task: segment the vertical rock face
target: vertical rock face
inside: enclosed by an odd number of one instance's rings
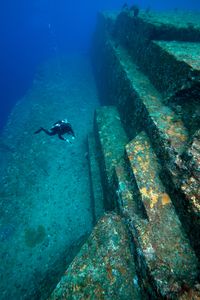
[[[185,195],[189,202],[191,200],[193,204],[192,207],[193,207],[196,214],[198,214],[200,207],[200,202],[199,204],[200,196],[200,130],[198,130],[193,136],[190,144],[185,154],[186,158],[186,167],[188,171],[188,172],[185,177],[185,181],[183,181],[181,188]]]
[[[88,136],[88,151],[87,155],[89,159],[89,171],[91,186],[91,203],[93,215],[93,224],[95,225],[96,223],[103,214],[104,212],[104,203],[103,190],[101,182],[101,176],[98,163],[98,158],[95,140],[94,136],[91,132]]]
[[[134,261],[131,251],[130,244],[130,237],[122,219],[114,213],[109,213],[102,217],[97,224],[88,240],[84,245],[77,256],[66,271],[60,282],[48,300],[65,299],[136,299],[134,300],[141,299]]]

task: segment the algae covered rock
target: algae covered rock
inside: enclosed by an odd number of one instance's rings
[[[96,112],[94,130],[100,154],[101,178],[104,183],[105,199],[112,203],[113,208],[119,211],[125,219],[134,240],[135,260],[143,299],[199,299],[199,287],[200,229],[200,200],[199,195],[200,167],[200,132],[200,107],[199,102],[200,80],[199,47],[200,36],[199,15],[187,13],[172,13],[163,14],[151,12],[145,13],[141,11],[136,18],[125,5],[122,11],[112,21],[112,26],[109,26],[109,15],[104,13],[98,21],[93,46],[92,58],[101,102],[105,106]],[[116,106],[119,117],[114,118],[115,113],[108,114],[109,105]],[[120,125],[124,132],[119,139],[119,131]],[[113,125],[116,118],[117,126]],[[120,145],[120,152],[116,151]]]
[[[182,187],[182,190],[186,196],[187,200],[192,204],[193,210],[197,213],[195,214],[200,215],[200,130],[197,130],[193,136],[192,141],[186,153],[187,163],[188,175],[186,179],[183,183],[181,189]]]
[[[140,299],[139,287],[135,270],[134,260],[130,248],[130,242],[129,235],[122,219],[114,213],[104,214],[97,224],[87,242],[85,243],[77,256],[66,271],[64,275],[48,300],[65,299]]]

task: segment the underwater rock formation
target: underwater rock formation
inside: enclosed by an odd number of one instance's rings
[[[129,234],[123,220],[115,213],[104,214],[97,224],[88,240],[81,249],[79,253],[70,265],[59,283],[48,300],[65,299],[136,299],[134,300],[141,299],[138,282],[138,279],[135,272],[135,267],[130,245],[131,244]]]
[[[96,299],[167,299],[200,299],[199,271],[200,249],[200,135],[199,131],[200,99],[200,62],[199,57],[200,37],[199,14],[171,13],[140,12],[136,17],[126,6],[119,14],[111,13],[100,13],[93,41],[92,58],[95,75],[101,101],[104,106],[96,110],[94,121],[95,150],[99,168],[98,179],[93,186],[94,201],[102,201],[106,210],[114,210],[119,216],[110,214],[101,219],[90,238],[72,264],[58,286],[51,299],[69,299],[90,298],[91,292],[99,291]],[[119,232],[116,224],[105,229],[102,222],[110,224],[110,219],[121,223],[124,219],[130,238],[132,253],[130,257],[133,268],[133,285],[129,284],[128,267],[120,250],[115,256],[110,250],[114,265],[116,261],[122,263],[124,271],[112,282],[117,284],[113,295],[112,285],[108,288],[115,274],[111,268],[106,278],[101,260],[107,257],[109,247]],[[124,279],[127,278],[127,289],[122,294]],[[129,243],[124,243],[124,251],[129,251]],[[89,154],[89,160],[93,161],[94,153]],[[125,239],[126,233],[121,232],[120,237]],[[137,292],[136,296],[131,298],[127,293],[131,294]],[[102,192],[96,194],[94,186]],[[121,281],[122,291],[117,283]],[[83,256],[86,262],[83,268]],[[108,245],[105,249],[104,242]]]
[[[185,15],[167,14],[142,13],[135,19],[127,9],[119,14],[100,14],[94,39],[92,56],[96,78],[103,104],[114,105],[113,110],[118,110],[117,117],[130,142],[121,144],[121,139],[115,140],[115,124],[111,128],[106,125],[107,119],[106,115],[96,131],[97,143],[102,154],[100,158],[100,165],[108,165],[102,172],[102,178],[110,177],[106,184],[108,203],[113,202],[113,206],[126,218],[135,243],[136,263],[141,285],[146,296],[154,299],[169,298],[177,298],[185,292],[184,286],[192,290],[197,282],[198,274],[198,258],[200,258],[199,235],[200,224],[199,189],[199,136],[197,131],[200,126],[198,117],[200,109],[199,100],[200,71],[198,51],[200,43],[200,29],[197,15],[193,15],[193,26],[189,26],[192,15]],[[120,158],[115,155],[115,145],[121,145],[124,150]],[[101,111],[111,110],[106,105]],[[95,122],[99,123],[97,113]],[[108,151],[113,154],[108,158]],[[114,165],[109,161],[115,161]],[[106,135],[106,139],[101,138]],[[190,159],[186,160],[189,155]]]

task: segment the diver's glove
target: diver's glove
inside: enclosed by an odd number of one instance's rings
[[[65,138],[64,139],[67,143],[71,143],[71,141],[69,139]]]
[[[70,139],[64,138],[66,142],[72,144],[72,141],[68,140]],[[73,135],[71,139],[74,140],[75,138]]]

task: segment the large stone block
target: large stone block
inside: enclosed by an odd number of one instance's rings
[[[181,42],[173,41],[154,41],[150,43],[149,47],[144,50],[143,57],[142,68],[148,75],[150,79],[156,87],[165,97],[169,97],[174,94],[181,90],[182,91],[185,89],[196,89],[200,83],[200,64],[199,55],[200,43]],[[149,64],[148,62],[152,62]]]
[[[124,148],[128,140],[127,136],[123,128],[117,108],[113,106],[109,106],[105,107],[97,108],[95,115],[95,132],[97,143],[99,147],[100,155],[100,163],[101,173],[106,201],[105,204],[106,209],[113,209],[114,207],[112,192],[112,184],[114,168],[117,164],[119,160],[123,157],[124,153]]]
[[[139,63],[141,68],[148,76],[153,84],[160,92],[164,98],[166,103],[168,103],[182,118],[186,127],[192,132],[199,128],[200,124],[200,98],[199,94],[200,90],[200,64],[199,55],[200,43],[195,43],[171,41],[152,41],[143,52],[142,59]]]
[[[119,216],[113,213],[110,213],[101,218],[97,224],[87,242],[84,244],[79,253],[70,265],[63,276],[49,299],[55,300],[68,299],[86,299],[119,300],[132,299],[137,300],[141,299],[139,287],[134,262],[134,258],[131,252],[130,239],[129,234],[123,221]]]
[[[149,139],[145,133],[141,133],[126,146],[126,153],[129,163],[130,173],[134,181],[135,188],[138,192],[138,196],[143,206],[145,213],[144,217],[132,218],[133,233],[137,240],[138,248],[141,253],[137,258],[142,261],[140,264],[146,266],[148,275],[144,286],[152,279],[151,285],[155,287],[161,297],[176,297],[181,293],[183,285],[193,286],[198,274],[197,265],[197,259],[177,215],[171,199],[159,177],[160,167],[155,154],[150,143]]]
[[[174,40],[181,41],[200,42],[200,28],[199,23],[200,13],[195,13],[181,12],[177,13],[169,12],[157,12],[153,11],[148,13],[141,11],[137,17],[134,17],[133,12],[128,10],[120,12],[116,19],[114,28],[111,29],[113,33],[120,41],[128,46],[139,47],[151,40],[164,40],[172,41]]]

